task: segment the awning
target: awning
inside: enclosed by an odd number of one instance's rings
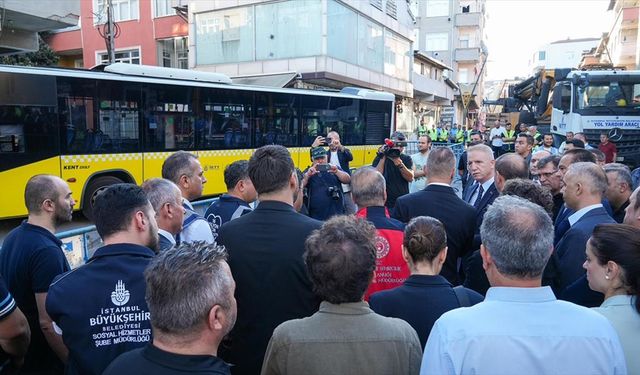
[[[254,75],[231,77],[233,84],[237,84],[257,86],[274,87],[282,88],[285,87],[292,81],[299,76],[297,72],[286,72],[284,73],[266,74]]]

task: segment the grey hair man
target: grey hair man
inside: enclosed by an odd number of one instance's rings
[[[428,183],[424,190],[399,198],[392,216],[405,223],[416,217],[423,216],[431,216],[443,223],[446,231],[448,249],[446,258],[440,274],[454,285],[460,284],[458,273],[458,260],[472,250],[477,217],[475,208],[459,198],[450,185],[455,175],[455,156],[449,148],[437,148],[430,151],[425,168],[426,176]],[[479,160],[473,147],[469,148],[472,160]],[[491,149],[483,145],[486,152],[486,157],[493,157]]]
[[[624,223],[630,225],[640,228],[640,200],[638,196],[640,193],[640,186],[632,193],[629,200],[629,204],[626,209]]]
[[[215,241],[210,225],[202,215],[196,213],[190,201],[197,199],[203,194],[203,186],[207,181],[204,175],[204,171],[197,155],[182,150],[176,152],[168,157],[164,162],[162,166],[162,177],[171,181],[177,185],[183,195],[182,204],[186,211],[183,221],[183,228],[179,235],[180,241],[190,242],[195,241],[204,241],[208,243],[214,243]]]
[[[388,211],[384,206],[386,198],[386,183],[384,177],[376,168],[365,166],[354,172],[351,178],[352,192],[355,201],[359,208],[356,216],[365,218],[375,226],[377,231],[376,242],[377,247],[385,250],[378,253],[376,259],[376,267],[381,275],[380,278],[375,274],[365,294],[366,301],[372,293],[393,288],[401,285],[410,274],[409,268],[402,255],[402,245],[403,233],[405,225],[400,221],[390,217]]]
[[[557,155],[553,155],[544,158],[539,161],[537,166],[538,170],[539,181],[541,185],[549,190],[553,197],[553,216],[554,222],[558,214],[564,203],[561,190],[563,186],[562,175],[558,168],[561,157]]]
[[[304,258],[314,291],[323,301],[318,312],[308,318],[291,320],[280,325],[276,328],[269,343],[262,368],[262,375],[278,374],[282,375],[289,374],[418,374],[421,346],[415,330],[407,323],[401,319],[383,317],[373,312],[363,298],[376,266],[376,231],[373,225],[366,221],[352,216],[335,216],[327,221],[320,230],[314,232],[307,240]]]
[[[542,159],[549,156],[557,154],[558,153],[552,153],[546,150],[540,149],[532,153],[530,161],[528,166],[529,170],[529,176],[534,180],[538,180],[538,176],[537,163]]]
[[[149,200],[156,213],[156,220],[158,225],[159,247],[159,251],[164,251],[176,245],[176,237],[182,229],[184,215],[186,211],[182,204],[182,196],[178,187],[172,182],[168,180],[160,178],[154,178],[146,181],[142,184],[142,188],[146,193]]]
[[[230,269],[226,261],[227,255],[223,247],[199,242],[182,244],[158,255],[145,271],[146,291],[145,297],[150,311],[153,340],[146,347],[133,350],[119,356],[105,371],[104,375],[118,375],[126,373],[147,374],[178,374],[191,373],[230,374],[230,366],[217,356],[218,348],[222,340],[234,326],[237,314],[236,301],[234,297],[235,285]]]
[[[484,268],[492,286],[489,290],[484,301],[474,306],[447,312],[436,322],[427,341],[420,374],[434,374],[461,373],[503,374],[526,373],[585,373],[595,371],[604,374],[626,374],[626,366],[620,342],[613,328],[604,317],[586,308],[562,301],[558,301],[549,287],[541,287],[542,274],[553,248],[552,241],[553,226],[549,215],[539,206],[521,198],[510,196],[501,196],[487,210],[481,229],[482,239],[481,253]]]
[[[585,274],[585,270],[582,266],[585,260],[585,252],[586,244],[595,226],[602,223],[616,223],[606,211],[602,204],[602,198],[608,187],[607,178],[603,169],[593,162],[579,162],[570,165],[563,179],[564,184],[563,195],[566,206],[574,212],[567,217],[570,227],[560,239],[555,250],[558,261],[558,275],[555,286],[557,292],[562,292],[565,288]]]
[[[629,199],[633,190],[632,185],[633,187],[632,177],[629,168],[625,165],[617,163],[609,163],[604,166],[604,170],[607,176],[608,186],[605,195],[613,210],[613,214],[612,216],[616,222],[621,223],[623,222],[626,208],[629,204]]]

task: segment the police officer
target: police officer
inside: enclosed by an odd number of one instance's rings
[[[343,193],[341,184],[350,184],[350,175],[343,171],[339,166],[328,164],[326,150],[322,147],[316,147],[311,150],[313,164],[304,172],[303,183],[303,187],[306,188],[307,206],[310,217],[320,220],[325,220],[334,215],[345,213]]]
[[[94,218],[97,231],[105,245],[97,250],[86,264],[57,278],[50,287],[46,302],[47,312],[62,331],[62,338],[69,351],[66,375],[81,374],[95,375],[102,374],[105,369],[119,354],[145,345],[151,338],[150,316],[145,299],[145,282],[143,272],[155,254],[154,250],[158,245],[158,229],[155,218],[155,213],[143,189],[133,184],[117,184],[109,187],[96,198],[94,209]]]

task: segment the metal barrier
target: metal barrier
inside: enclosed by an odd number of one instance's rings
[[[103,245],[102,241],[96,230],[95,224],[84,227],[57,233],[56,236],[63,242],[62,249],[72,269],[84,264],[87,260],[91,258],[96,250]],[[204,200],[192,202],[194,210],[200,214],[204,214],[206,210],[217,198],[212,198]]]

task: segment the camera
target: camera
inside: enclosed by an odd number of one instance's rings
[[[398,158],[401,153],[400,147],[406,147],[406,142],[402,141],[394,141],[390,139],[385,139],[384,143],[380,151],[386,156],[392,158]]]
[[[315,167],[318,172],[327,172],[331,169],[331,165],[327,163],[323,163],[325,164],[317,164],[316,167]]]
[[[334,200],[339,200],[340,198],[340,192],[337,187],[331,186],[329,187],[327,192],[330,197]]]
[[[330,137],[326,137],[325,139],[325,143],[326,145],[330,145],[332,144],[332,140],[334,140]]]

